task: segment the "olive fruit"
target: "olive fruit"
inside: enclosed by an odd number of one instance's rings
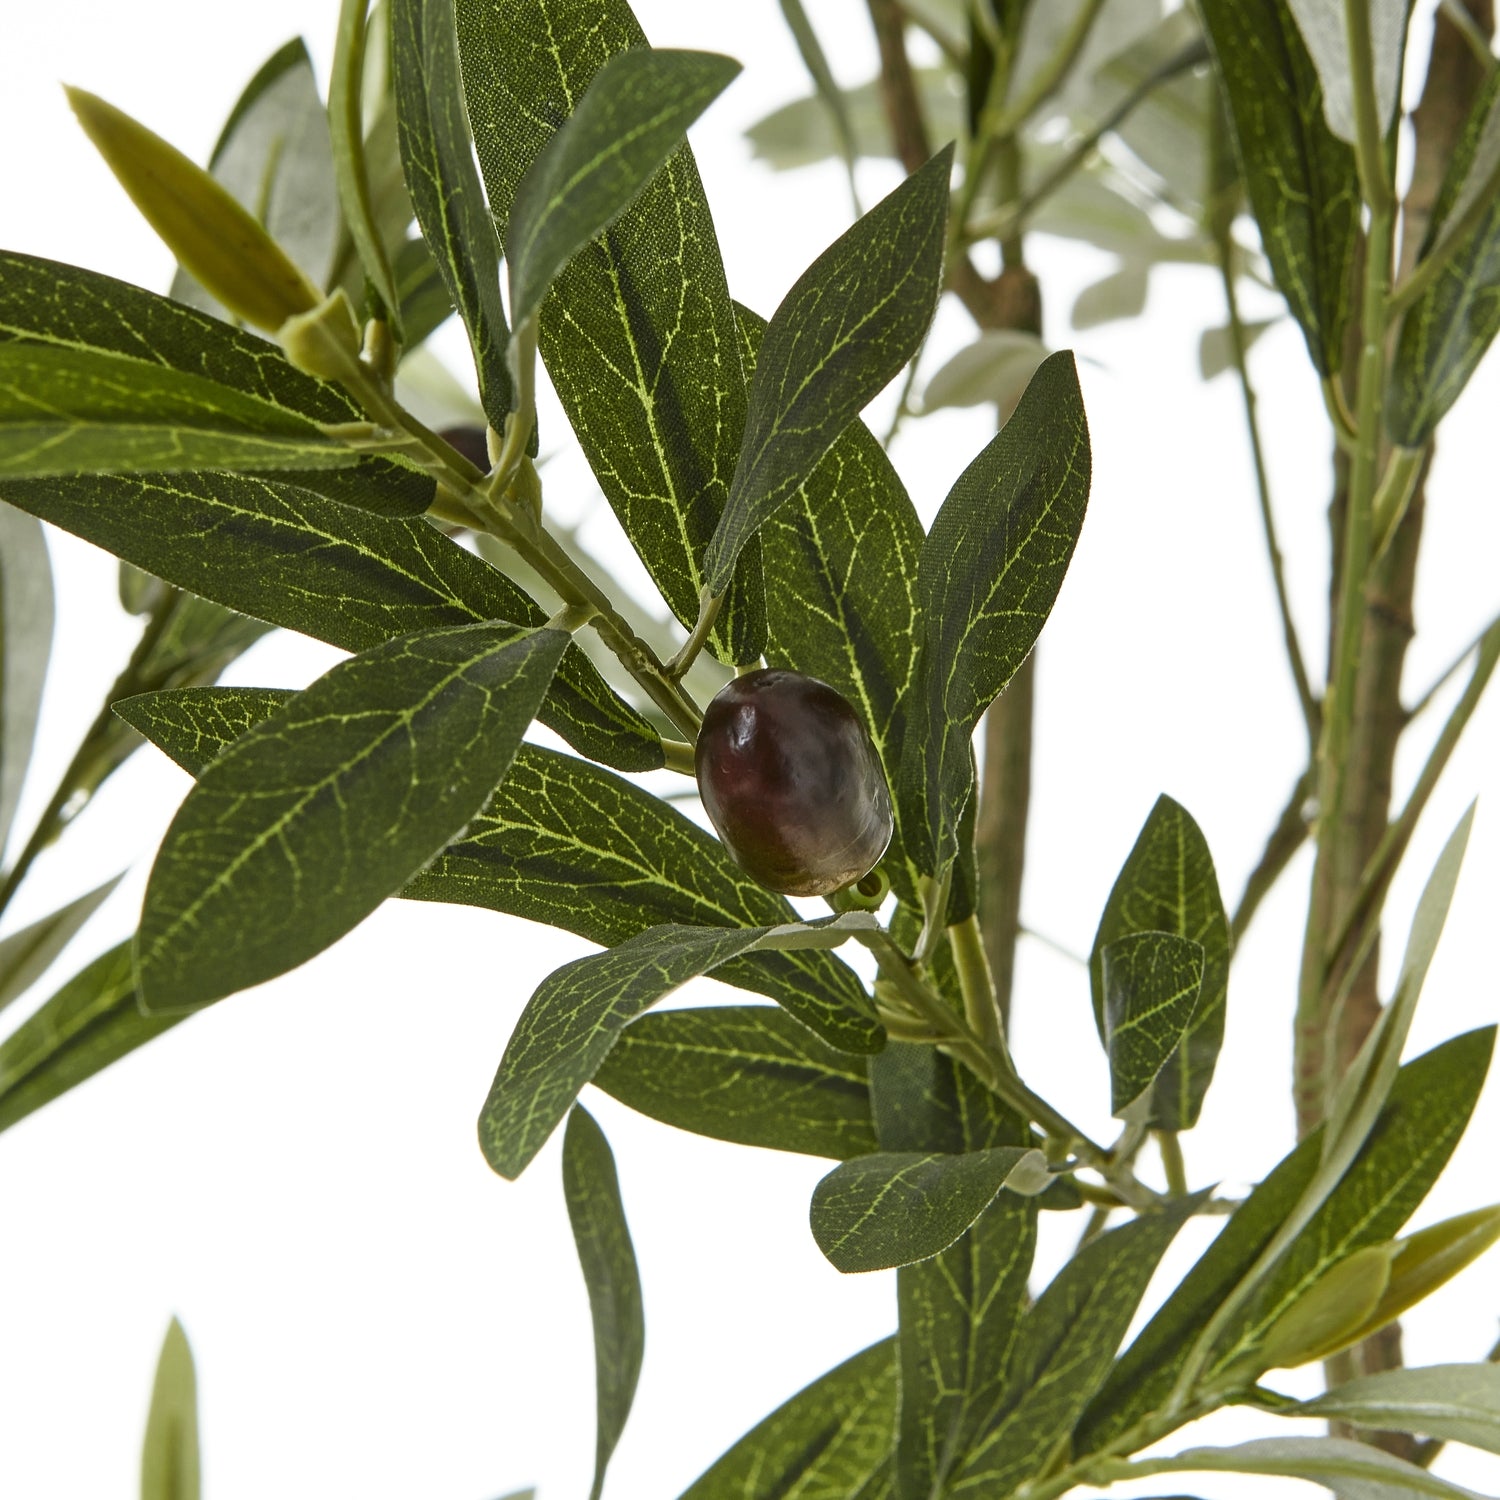
[[[482,473],[488,473],[491,468],[486,429],[476,425],[464,425],[444,429],[437,434],[471,463]]]
[[[733,679],[709,704],[696,744],[696,778],[705,810],[734,860],[761,885],[786,895],[826,895],[861,879],[885,853],[893,830],[891,802],[880,760],[867,730],[845,697],[824,682],[790,670],[760,669]]]

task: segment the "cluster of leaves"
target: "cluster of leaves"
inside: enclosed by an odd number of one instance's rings
[[[497,1173],[518,1176],[561,1124],[567,1199],[592,1302],[598,1357],[597,1496],[633,1397],[644,1345],[640,1287],[608,1143],[577,1100],[588,1083],[681,1129],[836,1160],[810,1204],[813,1238],[840,1271],[898,1269],[900,1329],[793,1398],[703,1475],[687,1496],[1060,1494],[1076,1483],[1196,1469],[1296,1475],[1456,1495],[1424,1471],[1352,1444],[1289,1439],[1134,1463],[1127,1456],[1229,1399],[1497,1447],[1494,1372],[1459,1367],[1373,1378],[1300,1407],[1257,1385],[1265,1371],[1321,1357],[1384,1325],[1500,1237],[1496,1209],[1396,1238],[1456,1146],[1490,1061],[1492,1029],[1458,1038],[1401,1068],[1399,1057],[1456,879],[1468,822],[1454,835],[1424,895],[1396,996],[1340,1090],[1328,1120],[1237,1206],[1141,1185],[1131,1165],[1148,1128],[1169,1140],[1198,1121],[1223,1038],[1232,936],[1206,841],[1186,809],[1162,797],[1125,861],[1100,921],[1088,972],[1122,1140],[1110,1150],[1082,1135],[1017,1076],[998,1025],[975,926],[973,731],[1032,649],[1061,586],[1088,504],[1089,436],[1071,356],[1033,358],[1006,425],[960,476],[925,535],[898,474],[858,413],[918,353],[942,287],[952,153],[942,150],[814,261],[767,323],[733,302],[685,130],[737,71],[727,58],[651,50],[624,0],[393,0],[385,10],[346,0],[326,109],[299,44],[271,58],[234,110],[206,174],[99,99],[74,97],[82,122],[183,265],[171,299],[16,252],[0,259],[0,596],[5,628],[2,815],[13,812],[29,749],[50,616],[38,519],[118,554],[147,631],[63,798],[92,790],[142,735],[197,778],[156,857],[136,938],[87,966],[0,1044],[1,1128],[203,1007],[312,958],[393,896],[476,905],[553,924],[604,946],[547,978],[527,1004],[480,1113],[480,1146]],[[831,683],[865,719],[895,797],[887,919],[842,900],[814,921],[753,883],[697,824],[626,776],[676,762],[699,714],[684,675],[700,646],[727,668],[767,660]],[[1119,102],[1202,108],[1205,141],[1229,129],[1270,268],[1322,374],[1338,369],[1361,189],[1325,73],[1282,0],[1204,2],[1228,125],[1188,19],[1159,19],[1098,43],[1115,104],[1064,97],[1070,120],[1104,120]],[[1434,220],[1431,274],[1403,322],[1387,419],[1398,444],[1423,443],[1493,335],[1495,212],[1469,178],[1492,171],[1489,88]],[[690,643],[665,663],[542,521],[532,395],[538,350],[607,501]],[[466,325],[489,442],[479,466],[418,422],[402,402],[398,366],[450,312]],[[269,625],[301,631],[354,653],[301,693],[212,686],[225,664]],[[1189,1215],[1231,1208],[1224,1231],[1130,1347],[1117,1352],[1159,1260]],[[1039,1212],[1077,1212],[1086,1200],[1136,1216],[1095,1234],[1043,1292],[1028,1291]],[[97,891],[0,946],[0,996],[20,995],[99,903]],[[1079,18],[1012,5],[989,49],[1055,49]],[[1225,152],[1206,150],[1177,196],[1224,236]],[[680,985],[708,973],[777,1003],[652,1012]],[[1063,179],[1029,217],[1038,228],[1077,190],[1130,206],[1119,164]],[[853,157],[866,107],[834,91],[816,67],[840,149]],[[1116,275],[1142,287],[1149,262],[1204,254],[1151,230],[1151,249]],[[1133,160],[1170,188],[1175,170],[1139,113]],[[874,951],[880,975],[872,993],[834,951],[852,939]],[[608,679],[573,639],[587,627],[613,655]],[[524,741],[536,719],[574,753]],[[536,577],[562,602],[551,614],[522,585]],[[787,5],[810,57],[817,47],[799,5]],[[60,831],[59,804],[31,844]]]

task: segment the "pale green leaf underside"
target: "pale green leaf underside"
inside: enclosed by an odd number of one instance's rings
[[[741,550],[759,529],[806,481],[835,440],[915,353],[931,321],[940,289],[952,151],[947,147],[856,223],[816,259],[787,294],[773,316],[758,351],[741,448],[730,493],[706,557],[707,585],[713,594],[725,592]]]
[[[1122,937],[1104,947],[1101,954],[1105,999],[1105,1036],[1110,1065],[1112,1095],[1111,1110],[1117,1117],[1149,1088],[1186,1034],[1199,1001],[1204,973],[1204,949],[1200,943],[1171,932],[1135,932]]]
[[[1295,1414],[1345,1421],[1367,1428],[1406,1431],[1477,1447],[1492,1453],[1500,1453],[1500,1366],[1489,1364],[1452,1364],[1389,1371],[1350,1381],[1295,1409]]]
[[[1324,115],[1330,130],[1343,141],[1354,145],[1358,139],[1353,72],[1346,29],[1345,0],[1287,0],[1322,84]],[[1403,46],[1410,0],[1365,0],[1372,57],[1376,125],[1382,134],[1389,128],[1400,85]]]
[[[536,314],[554,278],[579,251],[620,217],[679,147],[686,130],[740,71],[740,64],[729,58],[707,53],[639,48],[616,54],[595,73],[567,121],[552,135],[518,185],[511,207],[507,247],[513,316],[518,324]]]
[[[0,1010],[14,1001],[42,976],[99,907],[112,893],[122,877],[116,876],[91,891],[0,941]]]
[[[479,1120],[480,1144],[489,1163],[502,1176],[515,1178],[531,1161],[602,1062],[624,1027],[672,990],[730,960],[764,948],[839,946],[853,931],[869,929],[874,921],[868,914],[853,913],[805,925],[731,929],[664,925],[650,929],[606,952],[574,961],[551,974],[531,997],[508,1044]],[[805,1017],[825,1035],[853,1051],[874,1051],[883,1035],[873,1016],[852,1009]]]
[[[35,518],[0,501],[0,860],[17,809],[30,760],[52,641],[55,609],[51,565],[42,529]]]
[[[1017,1169],[1045,1171],[1045,1158],[1028,1147],[1008,1146],[955,1154],[887,1151],[845,1162],[821,1180],[814,1192],[809,1214],[813,1235],[824,1255],[840,1272],[851,1273],[889,1269],[930,1258],[954,1243],[1005,1186]]]
[[[174,1316],[167,1331],[157,1365],[142,1450],[140,1500],[199,1500],[201,1484],[196,1377],[192,1352],[180,1323]]]
[[[644,1350],[644,1316],[641,1285],[611,1149],[599,1126],[581,1106],[575,1106],[568,1119],[563,1150],[563,1183],[567,1209],[588,1294],[592,1316],[596,1370],[596,1458],[590,1500],[599,1500],[607,1467],[629,1415],[640,1372]]]
[[[486,624],[399,638],[339,665],[239,740],[207,768],[168,830],[149,881],[136,948],[143,1007],[157,1013],[194,1008],[292,969],[336,940],[395,892],[468,822],[503,777],[569,640],[563,632]]]

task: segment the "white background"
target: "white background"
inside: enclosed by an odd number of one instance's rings
[[[586,1304],[560,1196],[556,1141],[514,1186],[491,1175],[474,1145],[474,1118],[513,1022],[537,981],[587,946],[568,936],[483,912],[391,902],[374,922],[288,977],[219,1005],[0,1137],[0,1495],[16,1500],[131,1496],[152,1368],[168,1316],[181,1315],[198,1357],[209,1500],[257,1497],[482,1500],[534,1482],[547,1500],[585,1495],[592,1458],[593,1381]],[[1110,268],[1103,254],[1036,238],[1030,252],[1047,293],[1049,342],[1079,349],[1096,466],[1090,519],[1044,640],[1026,922],[1083,953],[1114,875],[1156,794],[1168,790],[1203,824],[1231,904],[1302,762],[1303,732],[1280,652],[1236,387],[1196,377],[1197,331],[1224,318],[1215,274],[1179,268],[1154,280],[1148,319],[1074,336],[1065,322],[1074,291]],[[649,1342],[639,1396],[609,1482],[615,1500],[665,1500],[790,1391],[894,1326],[894,1277],[842,1278],[823,1262],[806,1229],[806,1200],[825,1163],[702,1142],[589,1096],[614,1145],[644,1279]],[[232,99],[269,51],[301,29],[325,79],[336,7],[331,0],[262,0],[245,7],[186,0],[5,2],[0,5],[0,242],[163,289],[172,265],[70,119],[58,82],[93,88],[203,160]],[[772,0],[728,6],[637,0],[653,42],[720,49],[745,61],[746,74],[693,132],[735,294],[768,315],[797,274],[847,224],[847,194],[833,166],[777,176],[749,160],[742,127],[807,84]],[[1191,1176],[1235,1188],[1264,1174],[1290,1144],[1290,1018],[1308,862],[1305,852],[1265,906],[1234,968],[1226,1049],[1201,1127],[1185,1141]],[[1432,490],[1407,689],[1412,697],[1500,607],[1500,514],[1491,441],[1499,382],[1491,365],[1445,425]],[[1492,938],[1500,879],[1500,698],[1490,698],[1447,773],[1392,896],[1397,950],[1421,879],[1469,798],[1484,794],[1467,864],[1410,1052],[1497,1017]],[[63,843],[41,861],[6,921],[18,926],[127,865],[132,874],[39,994],[131,929],[152,851],[188,783],[149,748],[117,776]],[[1299,334],[1284,320],[1253,353],[1298,621],[1316,672],[1325,630],[1327,431]],[[33,775],[19,825],[35,817],[139,628],[115,606],[113,560],[53,532],[60,623]],[[1106,1078],[1080,967],[1028,940],[1019,965],[1014,1044],[1027,1078],[1094,1133],[1108,1135]],[[1481,1357],[1497,1333],[1500,1255],[1443,1291],[1407,1324],[1412,1363]],[[975,411],[909,426],[893,453],[925,517],[988,435]],[[1413,1222],[1428,1222],[1494,1199],[1500,1089],[1492,1088],[1450,1170]],[[330,649],[279,633],[234,666],[231,681],[301,686],[337,659]],[[873,72],[872,44],[858,0],[814,0],[811,9],[846,83]],[[613,525],[576,453],[548,468],[548,502],[560,515],[599,514],[589,540],[614,552]],[[1450,1450],[1441,1470],[1480,1488],[1500,1489],[1500,1461]],[[1251,1437],[1271,1420],[1231,1412],[1170,1443]],[[1158,1299],[1213,1232],[1199,1224],[1183,1234],[1151,1296]],[[1409,787],[1440,717],[1416,726],[1398,764],[1398,796]],[[1054,1266],[1078,1231],[1077,1217],[1049,1216],[1043,1261]],[[1211,1496],[1279,1493],[1274,1482],[1217,1479],[1194,1487]],[[860,174],[867,204],[896,182],[893,166],[866,163]],[[966,318],[946,307],[935,339],[941,353],[967,338]],[[1414,72],[1426,57],[1427,22],[1414,28]],[[678,1002],[729,998],[706,982]],[[544,409],[545,433],[560,442],[563,420]],[[462,371],[460,342],[439,341]]]

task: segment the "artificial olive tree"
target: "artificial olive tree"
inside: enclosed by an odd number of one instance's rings
[[[715,1463],[683,1497],[1051,1497],[1150,1475],[1213,1471],[1313,1479],[1348,1495],[1464,1494],[1428,1468],[1447,1441],[1500,1452],[1500,1366],[1401,1368],[1396,1319],[1500,1238],[1500,1210],[1485,1207],[1401,1237],[1456,1145],[1485,1081],[1493,1027],[1402,1059],[1469,836],[1464,818],[1426,881],[1394,992],[1377,993],[1381,910],[1414,828],[1500,656],[1500,624],[1474,644],[1472,674],[1404,807],[1388,805],[1426,472],[1438,428],[1500,327],[1500,122],[1488,0],[1442,8],[1404,198],[1396,193],[1405,0],[1207,0],[1173,12],[1134,0],[868,0],[881,71],[865,90],[841,91],[800,0],[782,0],[814,91],[752,132],[772,160],[895,155],[909,175],[813,261],[767,322],[733,300],[686,130],[736,74],[727,57],[652,49],[623,0],[346,0],[326,107],[299,42],[273,55],[235,104],[207,170],[98,97],[73,93],[78,120],[181,266],[169,297],[16,250],[0,253],[0,593],[4,616],[2,827],[16,811],[50,628],[43,521],[115,553],[140,644],[0,887],[3,907],[44,849],[144,737],[197,778],[156,855],[136,935],[73,975],[0,1042],[0,1129],[58,1098],[193,1013],[317,955],[392,897],[480,906],[568,929],[603,949],[556,970],[530,998],[477,1113],[480,1150],[513,1179],[561,1128],[564,1184],[595,1320],[598,1400],[595,1495],[630,1409],[644,1346],[640,1287],[609,1143],[578,1099],[591,1084],[655,1119],[722,1140],[832,1159],[810,1205],[812,1237],[840,1272],[898,1270],[899,1328],[790,1398]],[[1105,239],[1123,263],[1081,316],[1133,316],[1155,262],[1190,259],[1219,267],[1227,311],[1203,352],[1241,380],[1289,663],[1306,726],[1308,765],[1233,911],[1199,825],[1168,795],[1151,810],[1100,914],[1087,979],[1119,1137],[1092,1139],[1025,1081],[1007,1046],[1030,774],[1032,655],[1087,519],[1091,444],[1073,357],[1041,346],[1041,287],[1025,256],[1030,228]],[[1316,846],[1295,1027],[1299,1144],[1240,1201],[1187,1182],[1178,1137],[1196,1124],[1220,1056],[1234,950],[1265,894],[1306,840]],[[1323,387],[1336,475],[1327,687],[1318,690],[1287,605],[1238,298],[1247,279],[1279,289]],[[973,315],[978,339],[925,381],[923,411],[991,402],[1000,424],[925,529],[863,409],[897,378],[906,421],[925,337],[945,291]],[[535,417],[540,360],[605,497],[675,623],[660,629],[550,519]],[[467,331],[484,429],[424,426],[397,394],[402,361],[454,313]],[[197,1494],[191,1358],[175,1324],[164,1351],[144,1469],[148,1497]],[[269,628],[302,632],[350,654],[302,692],[215,685],[223,669]],[[0,941],[0,1004],[36,984],[107,893],[105,886]],[[1128,1326],[1177,1230],[1199,1214],[1224,1220],[1216,1239],[1122,1352]],[[1265,1440],[1154,1456],[1178,1428],[1231,1403],[1266,1413]],[[1047,1286],[1031,1277],[1040,1214],[1074,1216],[1078,1249]],[[664,768],[693,777],[723,841],[632,776]],[[756,1001],[657,1010],[672,990],[710,973]],[[1328,1394],[1294,1401],[1269,1372],[1327,1360]],[[1326,1416],[1342,1436],[1275,1437],[1283,1416]],[[906,51],[915,28],[943,61],[919,73]],[[1165,1192],[1135,1170],[1149,1141],[1165,1166]],[[784,893],[825,896],[824,915],[799,915]],[[868,949],[872,986],[838,954]],[[569,749],[528,741],[535,720]]]

